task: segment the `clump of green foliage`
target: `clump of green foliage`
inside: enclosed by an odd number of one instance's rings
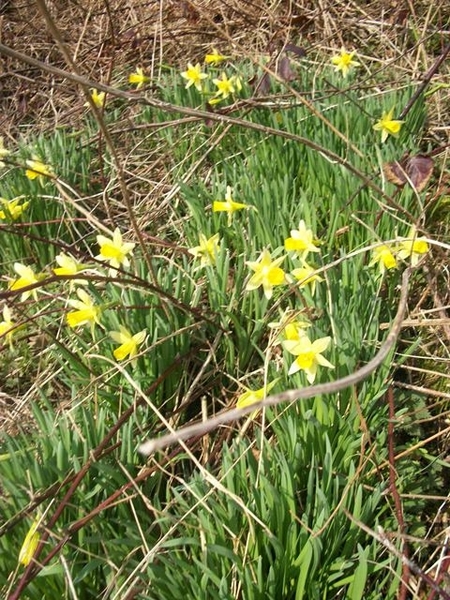
[[[30,406],[31,418],[24,429],[1,438],[0,470],[3,514],[0,561],[5,597],[24,585],[27,597],[125,598],[130,589],[136,598],[359,599],[396,598],[402,570],[402,539],[392,542],[399,552],[388,552],[380,539],[378,527],[389,533],[399,531],[398,516],[390,492],[388,407],[384,399],[397,360],[392,356],[357,389],[266,409],[234,424],[146,459],[137,449],[145,439],[227,408],[261,399],[267,394],[345,377],[373,357],[385,335],[380,325],[391,320],[397,306],[401,270],[429,253],[433,241],[420,233],[424,216],[421,194],[406,185],[400,193],[381,176],[383,165],[417,152],[427,107],[420,99],[402,123],[398,116],[414,91],[408,85],[379,95],[377,76],[362,94],[355,85],[363,59],[343,51],[315,73],[308,60],[286,55],[290,69],[268,75],[262,64],[239,62],[216,53],[206,66],[190,65],[181,73],[169,68],[155,84],[159,102],[146,102],[146,75],[138,70],[130,81],[142,87],[133,116],[137,127],[95,150],[99,119],[112,131],[128,109],[123,97],[92,95],[98,114],[88,107],[78,133],[61,130],[4,151],[0,188],[6,204],[2,224],[3,379],[20,372],[20,380],[7,393],[19,392]],[[141,176],[144,157],[161,153],[168,190],[161,205],[148,207],[139,200],[148,181]],[[417,480],[417,463],[403,460],[396,465],[400,491],[424,492]],[[421,499],[403,506],[411,535],[423,535]],[[130,149],[129,166],[117,150],[121,142]],[[430,466],[438,486],[444,464]],[[421,287],[423,275],[419,266],[414,285]]]

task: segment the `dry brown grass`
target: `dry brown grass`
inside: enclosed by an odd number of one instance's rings
[[[189,60],[202,59],[206,50],[217,44],[225,52],[232,50],[234,56],[266,53],[288,41],[301,44],[313,57],[319,50],[329,51],[343,45],[356,48],[362,54],[379,60],[380,68],[387,69],[390,77],[418,79],[429,68],[444,46],[450,25],[450,8],[444,3],[377,1],[373,2],[331,1],[279,1],[200,0],[194,1],[152,0],[81,0],[77,2],[63,2],[54,0],[46,4],[80,73],[100,82],[114,83],[122,72],[137,64],[143,65],[156,75],[162,63],[180,65]],[[2,92],[2,113],[0,119],[0,130],[11,136],[63,125],[77,126],[83,103],[82,95],[75,85],[9,59],[3,58],[0,71],[0,84]],[[9,0],[0,6],[0,38],[1,42],[44,62],[63,67],[67,66],[35,2],[31,0]],[[442,131],[443,117],[450,106],[442,98],[434,113],[438,137],[445,139],[446,132]],[[436,80],[444,80],[445,74],[443,70]]]

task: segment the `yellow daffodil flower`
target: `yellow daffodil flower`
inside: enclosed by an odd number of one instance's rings
[[[100,253],[96,258],[101,261],[108,261],[113,270],[121,266],[128,267],[130,263],[127,255],[131,255],[135,245],[134,243],[124,242],[119,228],[116,228],[113,233],[113,238],[108,238],[102,235],[98,235],[96,239],[100,249]]]
[[[34,555],[40,539],[40,534],[37,530],[39,523],[39,519],[35,519],[32,524],[25,538],[19,553],[19,563],[24,566],[28,566],[32,559]]]
[[[222,99],[226,99],[230,95],[235,93],[234,80],[233,76],[229,78],[227,76],[223,71],[220,78],[213,79],[213,83],[218,89],[216,96],[222,96]]]
[[[351,69],[360,66],[360,63],[352,59],[356,53],[355,51],[350,52],[350,53],[345,50],[345,48],[341,48],[340,54],[333,56],[331,59],[336,71],[341,71],[344,78],[345,78]]]
[[[137,67],[135,72],[131,73],[128,78],[128,82],[132,84],[137,84],[136,89],[138,90],[145,84],[149,82],[150,82],[150,77],[146,76],[144,73],[143,69],[139,67]]]
[[[51,166],[42,162],[41,160],[36,157],[33,157],[32,160],[26,160],[26,164],[28,168],[25,173],[26,177],[31,180],[37,179],[38,178],[41,184],[45,184],[46,178],[54,179],[56,177]]]
[[[243,203],[235,202],[232,198],[232,190],[230,186],[227,186],[226,190],[225,201],[214,201],[212,208],[213,212],[218,212],[222,211],[228,213],[228,225],[231,225],[233,212],[247,208],[249,206]]]
[[[59,267],[53,269],[54,274],[59,276],[74,275],[85,268],[73,258],[69,255],[61,253],[55,257],[56,262],[58,263]]]
[[[246,391],[239,396],[236,403],[236,408],[243,408],[259,402],[263,400],[268,396],[270,391],[276,384],[280,378],[276,378],[276,379],[257,390],[251,390],[246,387]],[[249,417],[253,419],[257,415],[258,411],[256,409]]]
[[[298,230],[291,230],[291,236],[284,241],[286,251],[292,251],[299,252],[302,258],[305,260],[309,252],[320,252],[320,250],[317,246],[317,242],[315,242],[313,233],[311,229],[307,229],[304,220],[301,219]]]
[[[246,291],[254,290],[258,288],[262,285],[264,290],[264,294],[268,300],[272,297],[274,287],[282,284],[286,282],[285,272],[279,266],[284,260],[286,256],[282,256],[274,260],[272,260],[270,253],[267,249],[264,249],[257,261],[248,261],[246,263],[254,273],[247,284]]]
[[[20,204],[21,200],[26,196],[20,196],[10,200],[0,198],[0,202],[3,206],[3,210],[0,210],[0,219],[5,220],[17,220],[21,216],[23,212],[29,206],[29,201],[24,203]]]
[[[285,340],[295,341],[299,341],[304,334],[305,336],[305,329],[309,328],[311,325],[304,321],[294,321],[286,324],[284,328],[283,333]]]
[[[35,274],[31,267],[24,265],[20,263],[14,263],[14,269],[19,276],[19,278],[12,281],[9,286],[9,289],[13,291],[19,290],[25,287],[38,283],[41,278]],[[24,301],[31,296],[37,301],[37,288],[25,291],[21,295],[21,301]]]
[[[375,248],[373,252],[371,262],[370,260],[369,266],[372,266],[378,264],[380,273],[383,275],[385,271],[390,269],[397,268],[397,260],[395,254],[395,250],[391,247],[386,244],[380,246]]]
[[[318,365],[333,369],[335,367],[321,355],[329,346],[331,339],[330,337],[321,338],[312,342],[306,334],[302,334],[297,340],[285,340],[282,345],[287,352],[297,357],[290,367],[288,374],[293,374],[300,370],[305,371],[308,382],[311,384],[315,381]]]
[[[211,53],[205,55],[205,62],[214,66],[230,58],[229,56],[225,56],[220,54],[216,48],[213,48]]]
[[[72,299],[68,301],[68,304],[77,310],[67,313],[66,318],[69,327],[74,328],[81,325],[90,324],[92,334],[96,324],[100,324],[100,319],[101,309],[97,306],[95,304],[92,298],[88,295],[86,291],[78,288],[77,293],[79,300]]]
[[[90,266],[82,264],[77,261],[71,256],[62,252],[54,258],[59,266],[52,269],[54,274],[61,277],[69,276],[73,276],[86,269]],[[71,287],[75,285],[87,285],[89,281],[82,279],[71,279],[70,283]]]
[[[410,259],[411,265],[414,266],[418,263],[421,257],[429,251],[429,245],[425,238],[421,237],[417,237],[417,232],[414,226],[410,230],[408,238],[402,239],[399,245],[398,254],[399,258],[404,259]]]
[[[232,95],[242,90],[242,84],[240,78],[236,76],[231,76],[229,79],[224,72],[221,74],[221,78],[217,78],[213,79],[213,83],[215,84],[218,89],[216,93],[213,98],[209,102],[209,104],[216,104],[222,100],[227,98]]]
[[[233,75],[231,79],[233,80],[233,85],[235,89],[235,93],[237,93],[241,91],[242,89],[242,82],[241,78],[237,75]]]
[[[116,360],[121,361],[125,359],[129,356],[132,360],[137,354],[138,350],[138,346],[144,342],[146,335],[146,329],[143,330],[133,335],[129,330],[122,326],[119,326],[119,331],[111,331],[110,336],[114,341],[121,345],[115,349],[113,353]]]
[[[196,258],[200,258],[200,266],[215,265],[217,256],[219,252],[219,235],[218,233],[207,239],[204,234],[199,234],[199,245],[195,247],[188,249],[188,252]]]
[[[303,315],[301,311],[298,311],[287,309],[281,314],[281,318],[279,322],[272,322],[268,323],[268,328],[277,330],[279,333],[279,340],[280,344],[283,339],[298,339],[305,329],[311,327],[310,323],[303,319]]]
[[[187,80],[185,87],[187,89],[193,85],[200,93],[202,90],[202,80],[207,78],[209,76],[202,72],[200,64],[198,63],[194,66],[190,63],[188,63],[187,70],[181,73],[182,77]]]
[[[299,287],[302,288],[308,285],[312,286],[311,287],[311,295],[314,295],[316,287],[316,282],[321,282],[324,280],[316,273],[316,269],[304,261],[301,267],[295,269],[291,272],[294,277],[299,281]]]
[[[377,131],[381,131],[381,140],[383,144],[390,134],[394,137],[398,137],[403,123],[405,121],[398,120],[394,120],[393,116],[395,108],[394,106],[389,112],[385,112],[377,123],[373,125],[373,129]]]
[[[11,312],[8,306],[5,305],[3,309],[2,316],[3,314],[3,319],[0,323],[0,345],[1,343],[1,339],[4,335],[12,351],[13,347],[13,339],[14,331],[17,329],[13,321],[12,322]]]
[[[5,167],[5,163],[1,160],[11,154],[11,152],[4,147],[3,139],[4,138],[0,136],[0,169],[1,168]]]
[[[95,105],[98,109],[102,109],[104,107],[106,98],[106,93],[104,92],[100,92],[96,89],[91,87],[90,94],[91,99]],[[85,102],[84,106],[88,108],[92,108],[89,102]]]

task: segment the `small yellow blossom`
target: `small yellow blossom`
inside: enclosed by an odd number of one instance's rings
[[[215,265],[217,256],[219,252],[219,234],[217,233],[208,239],[206,237],[203,233],[199,235],[199,245],[195,247],[188,249],[188,252],[196,258],[200,258],[200,266]]]
[[[281,314],[281,318],[279,322],[272,322],[268,323],[268,328],[277,330],[283,334],[279,337],[287,339],[297,339],[302,332],[306,329],[312,326],[310,323],[303,319],[302,311],[298,311],[287,309]]]
[[[299,252],[302,258],[305,260],[309,252],[320,252],[320,250],[317,246],[317,242],[315,242],[313,233],[311,229],[307,229],[304,220],[301,219],[298,230],[291,230],[291,236],[284,241],[286,251],[292,251]]]
[[[242,89],[242,82],[241,78],[237,75],[233,75],[231,79],[233,80],[233,85],[236,91],[236,92],[240,92]]]
[[[91,99],[95,105],[98,109],[102,109],[104,107],[106,98],[106,93],[104,92],[100,92],[96,89],[91,87],[90,94]],[[91,105],[89,102],[85,102],[84,106],[90,109]]]
[[[421,237],[417,237],[417,232],[414,226],[410,230],[408,238],[402,239],[399,245],[398,254],[399,258],[404,260],[409,258],[412,266],[416,266],[421,257],[429,251],[429,245],[425,238]]]
[[[205,58],[205,62],[214,66],[230,58],[229,56],[225,56],[220,54],[216,48],[213,48],[211,53],[210,54],[206,54]]]
[[[202,80],[207,78],[209,76],[202,72],[200,64],[198,63],[194,66],[190,63],[188,63],[187,70],[181,73],[182,77],[187,80],[185,87],[187,89],[193,85],[200,93],[202,90]]]
[[[344,78],[345,78],[351,69],[361,65],[357,61],[353,60],[353,58],[356,52],[354,51],[350,52],[350,53],[345,50],[345,48],[341,48],[340,54],[336,55],[331,58],[331,61],[335,67],[335,71],[341,71]]]
[[[132,84],[137,84],[136,89],[139,90],[142,86],[150,81],[150,77],[146,76],[144,73],[143,69],[139,67],[137,67],[135,72],[131,73],[128,78],[128,82]]]
[[[37,530],[39,525],[39,519],[35,519],[32,524],[25,538],[19,553],[19,563],[24,566],[28,566],[32,559],[34,555],[40,539],[40,534]]]
[[[51,166],[42,162],[40,159],[34,156],[31,160],[26,160],[26,164],[28,168],[25,173],[26,177],[31,180],[37,179],[38,178],[41,184],[45,184],[46,178],[54,179],[56,177]]]
[[[371,262],[370,260],[369,266],[372,266],[378,264],[380,272],[383,276],[386,270],[392,269],[397,267],[397,260],[395,254],[395,249],[391,247],[384,243],[383,245],[376,247],[373,252]]]
[[[398,137],[402,125],[405,121],[398,120],[394,120],[393,116],[395,108],[393,107],[389,112],[385,112],[377,123],[373,125],[373,129],[377,131],[381,131],[381,140],[383,144],[390,134],[394,137]]]
[[[222,99],[226,99],[230,95],[235,93],[234,80],[233,76],[229,78],[227,76],[223,71],[220,78],[213,79],[213,83],[218,89],[216,95],[222,97]]]
[[[25,196],[22,195],[11,200],[0,198],[0,202],[3,208],[0,212],[0,220],[17,220],[21,216],[23,212],[29,206],[29,201],[20,203]]]
[[[96,306],[92,298],[88,295],[86,291],[78,288],[77,293],[79,300],[72,299],[68,301],[68,304],[77,310],[67,313],[66,318],[69,327],[74,328],[81,325],[90,324],[92,334],[96,323],[100,325],[100,317],[101,311],[100,307]]]
[[[116,228],[113,233],[113,238],[108,238],[102,235],[97,236],[97,242],[100,247],[100,254],[96,257],[97,260],[109,262],[112,269],[116,269],[121,266],[128,267],[130,263],[127,255],[131,255],[135,245],[134,243],[124,242],[119,228]]]
[[[228,213],[228,225],[231,225],[233,212],[247,208],[249,206],[243,203],[235,202],[232,198],[232,190],[230,186],[227,186],[226,190],[225,201],[214,201],[212,208],[213,212],[218,212],[222,211]]]
[[[284,328],[283,333],[285,340],[295,341],[299,341],[305,333],[305,329],[310,328],[311,324],[304,321],[294,321],[286,324]]]
[[[5,335],[7,341],[12,351],[13,348],[13,340],[12,340],[14,333],[17,328],[12,320],[11,313],[9,307],[5,305],[2,313],[3,317],[3,321],[0,321],[0,344],[1,342],[1,338]]]
[[[12,281],[9,286],[9,289],[13,291],[19,290],[25,287],[38,283],[41,278],[35,274],[31,267],[24,265],[20,263],[14,263],[14,269],[19,276],[19,278]],[[25,291],[21,295],[21,301],[24,301],[31,296],[37,301],[37,288]]]
[[[321,338],[312,342],[306,334],[302,334],[297,340],[287,340],[282,343],[285,350],[297,357],[290,367],[288,374],[293,374],[300,370],[305,371],[308,382],[312,384],[316,377],[317,369],[319,365],[332,369],[335,367],[321,355],[329,346],[331,339],[330,337]]]
[[[294,277],[299,281],[299,287],[302,288],[308,285],[312,286],[311,287],[311,295],[314,295],[316,287],[316,282],[321,282],[324,280],[316,273],[316,269],[304,261],[301,267],[295,269],[291,272]]]
[[[71,256],[62,252],[54,258],[59,266],[53,269],[53,273],[58,276],[62,277],[75,275],[84,270],[90,267],[78,262]],[[71,279],[71,285],[87,285],[89,281],[82,279]]]
[[[75,275],[84,268],[82,264],[81,266],[74,258],[69,255],[61,253],[55,257],[56,262],[58,263],[59,267],[53,269],[54,274],[60,276]]]
[[[270,391],[276,384],[280,380],[277,378],[269,383],[257,390],[251,390],[246,387],[246,391],[239,396],[236,403],[236,408],[243,408],[259,402],[265,399],[268,395]],[[258,411],[256,411],[251,415],[253,419]]]
[[[242,90],[242,84],[240,78],[237,76],[231,76],[229,79],[224,72],[221,74],[221,78],[217,78],[213,79],[213,83],[215,84],[218,89],[216,93],[213,98],[209,102],[209,104],[217,104],[222,100],[227,98],[231,95],[233,95]]]
[[[129,330],[122,326],[119,326],[119,331],[111,331],[110,336],[114,341],[121,345],[113,351],[115,359],[119,361],[126,359],[128,355],[132,360],[137,354],[139,345],[142,344],[146,336],[146,331],[145,329],[133,335]]]
[[[4,138],[0,136],[0,169],[1,168],[5,167],[5,163],[1,160],[11,154],[11,152],[4,147],[3,139]]]
[[[267,249],[264,249],[257,261],[248,261],[246,263],[254,273],[247,284],[246,291],[254,290],[262,285],[267,299],[271,298],[273,294],[273,288],[286,282],[285,272],[279,266],[284,260],[286,256],[282,256],[274,260],[272,260],[270,253]]]

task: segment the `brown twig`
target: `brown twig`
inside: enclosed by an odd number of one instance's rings
[[[424,91],[429,84],[431,80],[438,70],[450,51],[450,42],[432,66],[424,76],[423,80],[421,84],[414,93],[405,107],[400,114],[399,118],[404,119],[412,108],[415,103]]]
[[[354,518],[349,511],[344,508],[343,511],[348,518],[359,527],[387,548],[390,552],[404,563],[408,564],[409,569],[421,579],[444,600],[450,600],[450,595],[444,590],[421,569],[412,561],[402,554],[388,538],[384,532],[375,532],[362,522]]]
[[[102,114],[102,109],[98,108],[92,98],[89,89],[88,85],[80,83],[84,94],[96,119],[107,146],[111,154],[116,171],[123,201],[127,210],[128,216],[134,232],[139,241],[142,252],[152,278],[153,282],[157,281],[150,255],[144,242],[143,236],[142,232],[137,223],[125,177],[125,173],[116,148],[111,135]],[[44,0],[36,0],[36,3],[44,19],[47,27],[64,58],[66,63],[73,73],[77,73],[78,69],[72,58],[71,54],[68,50],[61,34]],[[110,222],[112,218],[109,208],[109,204],[105,206]],[[168,314],[165,306],[163,304],[163,310]]]
[[[448,576],[448,571],[450,567],[450,556],[447,555],[440,563],[438,572],[435,581],[435,585],[439,585],[446,576]],[[426,600],[434,600],[437,592],[434,588],[428,596]]]

